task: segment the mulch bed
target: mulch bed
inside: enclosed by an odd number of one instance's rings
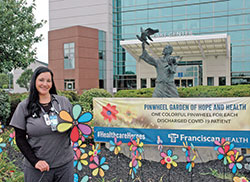
[[[81,172],[76,171],[80,177],[86,176],[85,175],[92,176],[92,180],[89,181],[96,182],[158,182],[219,182],[229,182],[233,180],[224,180],[223,177],[224,171],[227,174],[231,174],[231,170],[223,165],[222,161],[217,160],[213,160],[205,163],[197,163],[190,174],[185,168],[186,164],[187,163],[175,161],[179,164],[176,168],[172,167],[170,171],[164,166],[160,162],[150,161],[142,158],[142,167],[138,169],[137,176],[133,181],[128,174],[129,170],[129,163],[131,159],[123,154],[114,155],[114,153],[109,151],[103,144],[101,147],[101,153],[98,155],[101,157],[106,157],[106,162],[107,160],[109,166],[109,170],[105,172],[104,181],[99,177],[93,177],[92,174],[92,170],[88,166],[84,166]],[[15,162],[13,163],[21,169],[23,168],[22,161],[22,154],[17,152],[9,146],[8,153],[9,159]],[[246,177],[250,180],[250,172],[243,168],[238,174]],[[86,151],[92,150],[90,145],[87,146]],[[221,178],[214,177],[219,175]]]

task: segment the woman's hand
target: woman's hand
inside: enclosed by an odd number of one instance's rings
[[[35,166],[35,168],[41,171],[41,172],[48,171],[49,171],[49,166],[47,162],[42,160],[41,160],[37,162]]]

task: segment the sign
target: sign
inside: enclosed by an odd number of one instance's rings
[[[182,36],[186,36],[193,35],[192,32],[193,31],[183,31],[179,32],[175,32],[161,33],[157,33],[151,36],[154,38],[159,37],[167,37]]]
[[[222,137],[226,138],[240,148],[250,148],[250,98],[243,98],[94,98],[93,102],[94,106],[94,133],[96,141],[107,142],[116,136],[119,139],[126,143],[131,139],[134,135],[142,139],[145,144],[157,144],[157,135],[163,140],[164,145],[175,145],[173,146],[183,145],[182,141],[188,141],[197,146],[214,146],[213,144],[214,140],[218,140]]]

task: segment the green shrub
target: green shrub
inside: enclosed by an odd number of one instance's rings
[[[75,102],[79,101],[79,97],[77,93],[73,91],[57,91],[58,93],[58,95],[64,96],[69,99],[70,102]]]
[[[3,84],[5,85],[2,85],[3,90],[4,89],[8,89],[8,85],[7,84]]]
[[[249,97],[250,95],[250,85],[235,85],[233,86],[201,86],[182,88],[178,88],[178,92],[180,97]],[[154,88],[142,88],[144,89],[132,90],[121,90],[117,92],[114,96],[115,97],[152,97],[152,94],[154,90]]]
[[[7,120],[7,123],[6,124],[8,125],[16,108],[19,103],[28,97],[28,93],[11,93],[13,94],[9,94],[10,100],[10,114]]]
[[[132,90],[120,90],[113,96],[116,97],[152,97],[152,96],[154,89],[155,88],[142,88],[144,89]]]
[[[0,120],[2,123],[2,124],[6,125],[7,121],[8,117],[9,119],[10,111],[10,99],[8,93],[3,90],[0,90]]]
[[[231,86],[200,86],[184,88],[178,88],[178,92],[181,98],[182,97],[249,97],[250,95],[250,85],[235,85]]]
[[[88,90],[84,91],[80,97],[79,104],[81,104],[85,111],[92,111],[93,109],[93,98],[96,97],[112,97],[112,95],[107,91],[103,89],[100,89],[95,88]]]

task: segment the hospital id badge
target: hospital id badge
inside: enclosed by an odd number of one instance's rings
[[[58,124],[58,120],[57,115],[52,115],[51,117],[50,115],[51,127],[52,132],[53,131],[57,131],[57,128],[56,128]]]
[[[44,120],[46,125],[48,126],[51,125],[51,122],[48,114],[47,113],[43,115]]]

